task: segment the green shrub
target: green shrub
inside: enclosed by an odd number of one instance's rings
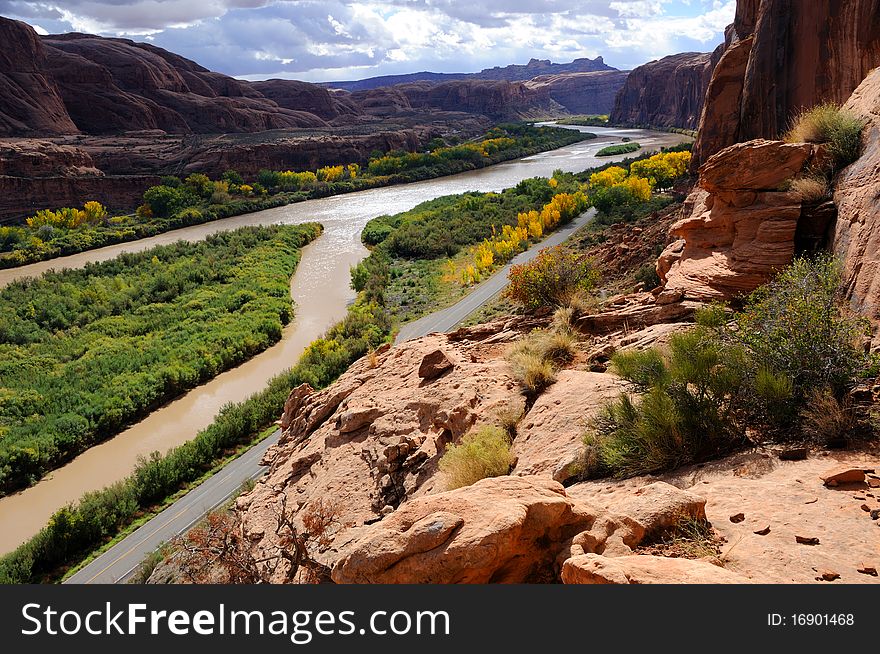
[[[840,296],[841,271],[839,262],[829,254],[812,258],[798,258],[771,281],[749,296],[746,306],[736,319],[737,329],[731,336],[747,346],[761,366],[790,380],[793,400],[800,404],[813,389],[830,388],[838,397],[851,387],[871,360],[858,343],[866,335],[868,326],[865,320],[850,315]]]
[[[590,260],[561,246],[543,249],[532,261],[512,267],[508,276],[509,285],[505,292],[506,296],[528,309],[533,310],[543,306],[559,307],[569,305],[577,296],[589,293],[599,281],[599,272]]]
[[[601,157],[632,153],[635,152],[641,148],[640,144],[636,142],[628,142],[620,144],[604,147],[597,152],[596,156]]]
[[[863,120],[833,103],[823,103],[803,112],[796,116],[784,138],[790,142],[824,143],[832,157],[835,170],[838,170],[857,160],[861,152],[861,134],[865,124]]]
[[[614,475],[622,477],[650,473],[705,459],[728,451],[742,441],[742,430],[736,419],[737,400],[746,384],[745,354],[741,349],[724,344],[711,330],[697,325],[693,330],[672,336],[668,353],[651,350],[643,352],[619,352],[611,358],[614,370],[644,392],[637,400],[625,392],[604,407],[595,421],[588,439],[595,448],[599,464]]]
[[[507,433],[501,428],[494,426],[486,426],[470,432],[463,437],[459,444],[450,445],[439,461],[440,470],[447,476],[448,489],[454,489],[470,485],[484,478],[507,475],[514,462],[510,440]]]

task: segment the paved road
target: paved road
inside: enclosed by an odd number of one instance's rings
[[[65,583],[121,583],[130,578],[147,555],[157,549],[159,545],[184,532],[201,519],[210,511],[236,495],[244,482],[261,476],[265,469],[258,464],[266,450],[279,439],[280,432],[276,432],[243,454],[143,525],[65,581]]]
[[[575,218],[572,222],[556,231],[544,240],[513,258],[511,262],[487,279],[476,286],[470,293],[455,304],[445,309],[430,314],[401,327],[396,340],[399,343],[431,333],[450,331],[475,311],[491,300],[507,286],[508,282],[507,276],[511,266],[529,261],[535,258],[540,250],[560,244],[568,238],[578,229],[590,221],[595,215],[595,209],[591,209]]]
[[[143,560],[163,543],[184,532],[200,520],[211,510],[223,504],[236,494],[245,481],[258,478],[265,470],[259,463],[267,449],[278,441],[280,432],[276,431],[269,437],[233,461],[66,580],[65,583],[122,583],[129,579]],[[511,266],[533,259],[541,249],[560,244],[594,217],[595,210],[591,209],[528,250],[518,255],[506,266],[477,286],[464,298],[452,306],[428,315],[401,328],[397,343],[435,332],[450,331],[469,315],[497,295],[507,284],[507,274]]]

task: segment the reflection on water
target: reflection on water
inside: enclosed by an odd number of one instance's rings
[[[324,235],[305,248],[290,289],[297,306],[295,320],[285,328],[280,342],[243,364],[220,375],[161,408],[111,440],[92,448],[32,487],[0,501],[0,552],[9,551],[38,531],[56,509],[79,498],[86,491],[99,489],[130,474],[138,457],[157,450],[163,452],[186,441],[210,423],[224,404],[237,402],[262,389],[268,379],[294,364],[306,345],[343,317],[347,306],[355,296],[349,285],[349,269],[367,254],[359,235],[369,218],[407,210],[421,202],[443,195],[471,191],[499,191],[529,177],[551,175],[556,168],[573,173],[615,159],[594,157],[596,150],[625,136],[650,148],[678,143],[685,139],[679,135],[639,130],[603,128],[579,128],[599,134],[600,138],[471,172],[438,179],[308,201],[190,227],[131,243],[118,245],[14,269],[0,271],[0,287],[17,278],[38,275],[51,268],[83,267],[87,262],[109,260],[124,251],[132,252],[181,240],[200,240],[212,233],[248,225],[315,222],[324,224]]]

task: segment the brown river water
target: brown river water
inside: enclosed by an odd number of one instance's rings
[[[596,133],[600,138],[475,171],[411,184],[369,190],[293,204],[178,230],[131,243],[117,245],[0,272],[0,288],[18,278],[40,275],[48,269],[77,268],[89,262],[109,260],[122,252],[133,252],[181,240],[196,241],[216,232],[249,225],[315,222],[324,224],[324,234],[304,249],[301,261],[291,283],[291,294],[296,306],[295,319],[284,329],[281,341],[245,363],[218,376],[164,406],[110,440],[89,449],[30,488],[0,500],[0,554],[10,551],[40,530],[54,511],[86,493],[127,477],[139,457],[154,451],[164,452],[194,437],[198,431],[210,424],[223,404],[240,401],[263,388],[268,379],[294,364],[306,346],[342,317],[355,294],[349,287],[349,269],[367,254],[359,236],[368,219],[407,210],[419,203],[444,195],[469,191],[499,191],[532,176],[550,176],[556,168],[574,173],[621,157],[595,158],[597,150],[626,136],[652,150],[689,139],[681,135],[652,131],[589,127],[578,130]]]

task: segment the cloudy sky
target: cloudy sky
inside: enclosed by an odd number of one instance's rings
[[[486,67],[526,62],[533,57],[565,63],[575,58],[603,55],[608,64],[625,70],[668,54],[687,51],[709,51],[722,41],[724,26],[732,21],[736,0],[186,0],[0,0],[0,15],[27,21],[43,34],[75,31],[145,40],[195,60],[210,69],[249,79],[280,77],[317,81],[341,80],[428,70],[440,72],[474,72]]]

